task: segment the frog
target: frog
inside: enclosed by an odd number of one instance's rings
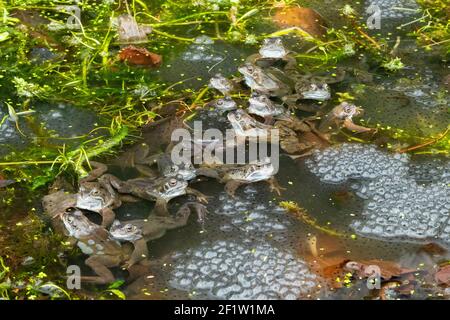
[[[151,214],[145,219],[140,219],[121,222],[119,220],[115,220],[110,229],[111,236],[116,240],[122,242],[130,242],[134,245],[134,249],[128,262],[126,267],[130,267],[149,256],[147,242],[153,240],[163,237],[167,231],[185,226],[192,211],[195,210],[198,217],[198,222],[203,223],[207,213],[207,209],[203,204],[196,202],[189,202],[182,205],[175,216],[162,216]]]
[[[98,213],[102,216],[102,226],[107,227],[111,225],[115,218],[114,209],[120,207],[122,203],[120,197],[112,186],[112,181],[115,180],[111,174],[104,174],[107,170],[107,166],[99,162],[90,161],[90,164],[94,169],[85,177],[79,180],[79,189],[77,194],[76,205],[77,208],[87,210]]]
[[[198,190],[188,187],[188,182],[180,175],[173,177],[160,177],[156,179],[144,178],[138,178],[122,181],[116,178],[113,183],[118,192],[123,193],[130,194],[141,199],[152,201],[155,201],[154,211],[156,215],[163,216],[167,216],[170,214],[168,210],[167,205],[170,200],[183,195],[193,195],[200,203],[208,203],[208,197],[203,194]]]
[[[216,99],[212,101],[211,101],[206,105],[210,107],[211,107],[223,114],[224,113],[237,109],[238,106],[236,102],[230,97],[225,97],[223,98]]]
[[[346,74],[344,69],[340,68],[337,69],[335,74],[329,75],[321,75],[309,73],[301,73],[296,70],[288,72],[288,76],[292,78],[294,82],[295,93],[293,94],[282,97],[283,102],[290,107],[310,112],[318,112],[317,108],[312,108],[308,105],[296,103],[299,100],[313,100],[322,103],[331,99],[331,90],[329,85],[335,83],[342,81],[345,77]]]
[[[270,38],[265,38],[257,54],[250,55],[246,60],[246,61],[258,66],[264,68],[281,65],[282,70],[287,70],[296,69],[297,66],[297,62],[293,53],[286,49],[283,44],[281,37],[272,37]]]
[[[42,200],[43,213],[49,218],[52,226],[55,231],[61,234],[64,234],[64,227],[61,220],[57,218],[67,210],[76,206],[77,194],[64,191],[65,190],[57,190],[47,195],[44,196]]]
[[[319,126],[319,131],[326,132],[332,130],[334,125],[338,128],[343,127],[351,131],[359,133],[374,131],[374,129],[361,126],[357,125],[353,122],[353,117],[357,117],[362,115],[363,109],[349,102],[343,101],[338,105],[334,107],[331,111],[324,116]]]
[[[328,83],[313,82],[305,81],[303,82],[297,82],[295,86],[296,92],[301,100],[308,100],[325,101],[331,99],[331,92]]]
[[[225,190],[228,195],[233,198],[235,197],[235,192],[240,186],[262,181],[266,181],[269,185],[271,191],[281,195],[281,191],[284,190],[278,183],[275,177],[276,171],[269,158],[245,164],[204,164],[199,170],[202,175],[217,179],[220,182],[225,184]]]
[[[273,124],[273,118],[279,119],[283,119],[288,120],[289,116],[284,108],[280,105],[276,105],[267,95],[254,93],[249,100],[248,113],[257,115],[264,118],[264,124],[268,125]]]
[[[128,267],[127,262],[130,258],[131,253],[129,248],[123,246],[117,241],[112,238],[108,230],[90,221],[79,208],[70,208],[61,213],[60,217],[69,236],[75,239],[77,245],[83,253],[90,256],[85,260],[85,264],[91,268],[96,275],[94,276],[82,276],[80,281],[98,284],[108,284],[115,281],[115,277],[109,268],[121,266]]]
[[[209,87],[217,90],[222,93],[225,97],[229,97],[232,91],[236,89],[236,85],[233,80],[231,80],[225,77],[222,74],[218,73],[211,77],[209,83]]]
[[[250,89],[259,93],[265,94],[271,97],[281,97],[292,94],[294,89],[294,82],[282,71],[272,67],[265,69],[259,67],[249,62],[246,62],[237,69],[243,75],[245,83]]]
[[[329,146],[330,144],[329,136],[319,131],[316,127],[316,118],[312,117],[306,118],[301,120],[292,115],[289,121],[279,120],[273,126],[279,130],[279,134],[280,148],[288,154],[291,158],[295,159],[311,155],[313,151],[319,148],[323,148]]]
[[[196,176],[196,170],[190,159],[185,158],[181,159],[181,163],[175,164],[170,153],[164,153],[157,161],[158,169],[161,175],[165,177],[173,177],[180,176],[186,181],[193,180]]]
[[[264,140],[265,139],[269,140],[270,138],[271,131],[273,127],[269,125],[259,122],[249,115],[246,111],[242,109],[238,109],[238,110],[228,113],[227,117],[237,137],[247,137],[256,138]]]

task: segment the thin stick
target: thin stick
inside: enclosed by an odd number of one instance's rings
[[[400,150],[399,153],[404,153],[422,148],[433,144],[444,138],[450,131],[450,127],[448,127],[441,135],[441,136],[437,138],[426,142],[421,144],[406,148]]]

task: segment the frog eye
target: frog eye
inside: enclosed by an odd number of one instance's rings
[[[248,72],[252,73],[256,70],[252,67],[254,66],[248,65],[247,68]]]
[[[125,227],[126,231],[129,232],[133,231],[134,230],[133,226],[134,227],[133,225],[129,224],[128,223]]]
[[[176,179],[172,179],[169,181],[169,185],[173,187],[173,186],[177,185],[177,180]]]
[[[216,104],[220,106],[224,104],[224,101],[222,99],[219,99],[219,101],[218,99],[216,103],[218,103]]]

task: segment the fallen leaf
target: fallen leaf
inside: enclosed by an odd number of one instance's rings
[[[162,63],[162,56],[151,52],[144,48],[136,47],[131,45],[122,49],[119,53],[119,59],[126,62],[134,65],[138,65],[154,67],[159,67]]]
[[[322,16],[314,10],[310,8],[300,7],[283,7],[278,9],[275,13],[273,20],[278,26],[283,28],[290,27],[297,27],[308,33],[309,35],[317,37],[322,36],[326,34],[326,23]]]
[[[448,286],[450,285],[450,265],[446,265],[441,267],[440,267],[438,271],[435,273],[434,277],[435,281],[439,284],[442,284]]]

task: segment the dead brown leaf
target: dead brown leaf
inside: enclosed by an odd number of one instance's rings
[[[137,65],[153,67],[159,67],[162,63],[162,56],[151,52],[144,48],[134,46],[130,45],[122,49],[119,53],[119,59],[130,64]]]
[[[322,16],[314,10],[310,8],[300,7],[284,7],[277,9],[273,18],[273,21],[279,26],[283,28],[290,27],[297,27],[308,33],[310,35],[314,37],[324,36],[326,33],[326,23]]]
[[[446,266],[441,266],[437,272],[435,273],[434,278],[437,283],[441,285],[449,286],[450,284],[450,265],[444,265]]]

